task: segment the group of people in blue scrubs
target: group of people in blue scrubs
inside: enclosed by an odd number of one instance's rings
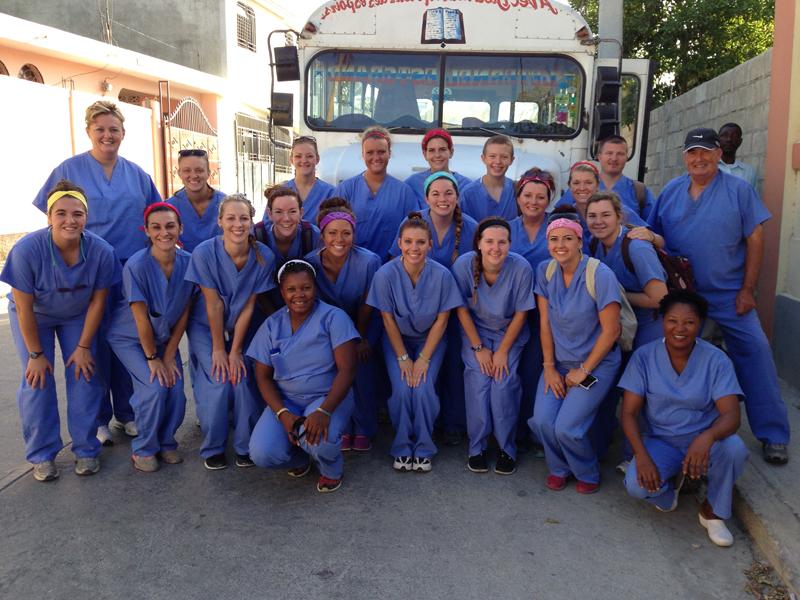
[[[449,132],[434,129],[423,137],[422,152],[432,169],[401,181],[388,174],[393,141],[385,128],[369,127],[360,139],[365,171],[334,186],[315,178],[319,155],[314,137],[298,137],[292,148],[295,179],[266,191],[267,211],[259,220],[246,196],[222,194],[210,186],[208,156],[203,150],[185,149],[178,158],[184,188],[163,203],[146,173],[117,154],[124,135],[123,116],[111,102],[97,102],[88,108],[86,122],[93,149],[58,166],[34,203],[48,214],[48,228],[29,234],[13,248],[0,278],[12,285],[12,326],[24,373],[18,397],[28,458],[39,481],[58,477],[54,459],[61,446],[52,367],[55,334],[74,377],[67,377],[68,420],[79,475],[97,472],[115,360],[124,371],[131,391],[113,390],[116,422],[133,434],[132,463],[142,473],[182,461],[175,436],[185,413],[184,376],[178,345],[185,332],[189,341],[189,373],[203,439],[199,452],[209,470],[225,469],[230,436],[237,467],[285,468],[296,479],[318,468],[317,489],[325,494],[341,487],[345,451],[369,451],[378,430],[378,413],[385,407],[395,432],[389,451],[396,471],[431,472],[437,450],[435,428],[440,427],[449,445],[468,439],[467,468],[474,473],[514,474],[519,445],[539,447],[547,464],[546,488],[559,492],[574,478],[577,492],[590,495],[600,489],[599,459],[608,452],[621,394],[625,482],[630,493],[668,511],[675,507],[684,476],[709,478],[709,494],[699,517],[715,544],[733,542],[723,522],[730,514],[730,493],[748,454],[738,437],[738,397],[744,395],[750,424],[770,462],[785,462],[789,431],[767,342],[758,324],[753,297],[762,224],[769,216],[752,188],[714,168],[719,141],[711,129],[689,132],[684,153],[688,174],[671,182],[657,199],[628,190],[638,204],[602,187],[631,187],[626,180],[606,181],[592,163],[581,161],[570,168],[569,191],[556,200],[553,175],[534,166],[515,182],[505,176],[514,159],[514,144],[505,136],[488,137],[481,155],[487,174],[472,183],[448,168],[455,149]],[[690,257],[699,293],[669,289],[659,248]],[[707,314],[723,328],[728,355],[697,338]],[[603,174],[617,167],[619,138],[601,143]],[[637,323],[631,352],[622,352],[619,341],[626,310]]]

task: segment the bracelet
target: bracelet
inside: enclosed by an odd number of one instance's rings
[[[551,361],[546,361],[541,364],[544,366],[555,366],[555,362]]]
[[[77,347],[80,348],[87,350],[91,350],[91,348],[89,347],[78,344],[77,343]]]
[[[479,343],[475,346],[471,346],[470,348],[473,352],[477,352],[481,351],[484,347],[482,343]]]
[[[430,359],[425,356],[421,351],[418,355],[418,358],[422,359],[428,364],[430,364]]]
[[[326,410],[321,407],[317,407],[314,411],[319,412],[325,415],[330,418],[332,415],[332,413]]]
[[[289,412],[289,409],[285,407],[284,407],[280,409],[275,413],[276,417],[276,418],[280,419],[280,416],[285,412]]]
[[[410,358],[408,353],[405,353],[397,357],[398,362],[401,362],[408,361]]]
[[[588,371],[584,366],[582,362],[579,366],[579,370],[584,374],[588,376],[589,375],[591,375],[591,371]]]

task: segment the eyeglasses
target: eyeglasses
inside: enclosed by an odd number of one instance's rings
[[[580,219],[577,214],[571,213],[557,212],[559,213],[551,213],[547,218],[547,222],[548,226],[557,220],[562,219],[566,219],[580,224]]]
[[[192,148],[182,149],[178,152],[180,158],[191,156],[196,157],[207,157],[207,151],[202,149]]]

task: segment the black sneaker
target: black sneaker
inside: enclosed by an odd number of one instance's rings
[[[764,459],[767,463],[775,465],[783,465],[787,463],[789,459],[787,446],[784,444],[773,444],[764,442],[762,445],[762,450]]]
[[[488,472],[488,465],[485,451],[477,455],[470,456],[468,460],[468,469],[474,473],[483,473]]]
[[[236,454],[235,465],[240,468],[250,468],[255,466],[255,464],[250,458],[249,454]]]
[[[225,453],[221,453],[216,455],[211,456],[205,459],[204,464],[207,469],[212,470],[219,470],[227,468],[227,461]]]
[[[458,431],[446,431],[444,434],[444,442],[446,446],[453,447],[460,445],[463,439],[462,433]]]
[[[516,470],[516,461],[511,456],[500,450],[494,469],[495,473],[503,475],[512,475]]]

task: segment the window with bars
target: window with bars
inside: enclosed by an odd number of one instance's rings
[[[254,10],[250,7],[238,1],[237,6],[237,46],[256,52],[256,27]]]

